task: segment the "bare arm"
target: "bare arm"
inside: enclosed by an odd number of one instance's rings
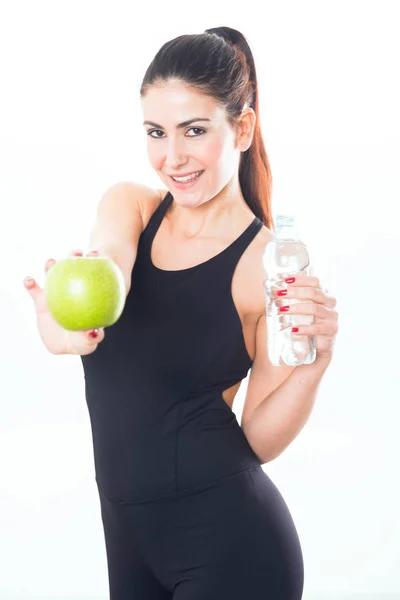
[[[126,286],[126,295],[130,288],[131,274],[136,258],[138,243],[140,236],[150,217],[161,201],[161,196],[160,192],[139,184],[128,182],[122,182],[114,185],[105,192],[98,205],[96,222],[91,232],[89,244],[91,249],[110,258],[121,268]],[[104,338],[104,328],[99,328],[98,337],[94,340],[88,331],[74,332],[69,332],[62,328],[54,319],[48,309],[44,289],[33,279],[24,279],[24,285],[35,304],[37,325],[40,337],[48,351],[53,354],[74,354],[83,355],[93,353]],[[46,261],[45,271],[47,272],[56,261]]]
[[[157,207],[160,201],[160,195],[158,191],[139,184],[128,182],[118,183],[107,190],[98,204],[96,222],[90,234],[89,248],[99,250],[99,252],[108,256],[121,268],[126,284],[126,294],[129,293],[132,271],[136,258],[139,239],[145,225],[151,215]]]
[[[311,414],[316,399],[320,381],[329,365],[331,360],[320,359],[309,365],[302,365],[295,367],[285,365],[275,366],[271,363],[268,354],[266,340],[266,317],[264,313],[259,319],[256,332],[256,353],[251,372],[242,414],[241,425],[249,443],[263,464],[273,460],[283,452],[297,436],[306,424]]]

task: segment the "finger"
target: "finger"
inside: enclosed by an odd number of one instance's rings
[[[300,325],[296,324],[295,327],[299,330],[293,334],[295,335],[321,336],[325,336],[331,338],[335,337],[338,331],[338,327],[336,322],[331,321],[326,321],[318,323],[314,323],[310,325]]]
[[[278,300],[288,298],[297,298],[300,300],[311,300],[320,304],[323,304],[330,308],[335,308],[337,302],[334,296],[329,295],[328,290],[324,288],[312,286],[302,287],[298,284],[292,284],[285,287],[271,287],[271,294],[274,300]]]
[[[97,250],[90,250],[87,252],[87,256],[95,256],[99,254],[99,251]]]
[[[321,288],[320,281],[318,277],[307,275],[303,273],[299,272],[300,273],[293,273],[293,275],[288,275],[285,277],[280,278],[277,282],[278,285],[282,285],[284,287],[312,287]]]
[[[324,292],[325,296],[325,304],[330,307],[333,308],[335,308],[337,304],[337,301],[335,297],[331,295],[329,295],[329,293],[325,288]]]
[[[25,277],[23,281],[25,287],[28,291],[33,290],[36,285],[36,281],[32,277],[28,276],[26,277]]]
[[[335,298],[332,296],[327,295],[326,293],[322,291],[322,295],[320,297],[322,298],[319,302],[329,308],[335,308],[336,304],[337,303]]]
[[[282,299],[284,303],[285,298],[296,298],[300,300],[311,300],[318,303],[324,304],[328,304],[328,299],[321,288],[313,287],[293,287],[289,286],[284,289],[278,289],[274,290],[273,295],[277,300]]]
[[[279,308],[279,312],[290,315],[292,314],[303,315],[312,315],[319,318],[324,319],[328,318],[328,315],[331,309],[329,309],[324,305],[313,302],[298,302],[300,303],[288,304],[284,304]]]
[[[73,250],[72,249],[68,255],[69,256],[82,256],[83,253],[82,250],[76,249]]]
[[[46,261],[45,266],[45,272],[47,275],[47,273],[52,266],[56,263],[56,260],[54,259],[50,259]]]
[[[101,328],[97,328],[90,330],[85,331],[85,333],[88,338],[90,342],[94,342],[97,344],[101,342],[104,338],[105,334],[104,332],[104,328],[100,327]]]
[[[35,304],[36,305],[41,295],[42,291],[41,287],[38,285],[34,278],[30,277],[26,277],[23,282],[25,287],[29,293]]]
[[[85,355],[94,351],[98,345],[104,338],[104,328],[100,328],[91,330],[69,331],[67,332],[68,346],[68,353],[75,354]],[[95,332],[97,335],[93,337],[89,332]]]

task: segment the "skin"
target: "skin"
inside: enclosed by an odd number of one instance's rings
[[[155,122],[163,127],[159,129],[146,124],[148,157],[151,165],[167,188],[171,190],[174,200],[170,215],[175,234],[188,238],[225,235],[227,227],[239,229],[253,216],[243,197],[239,183],[239,162],[241,153],[249,148],[254,134],[255,114],[251,108],[244,109],[235,128],[231,127],[227,120],[225,110],[217,104],[215,100],[177,81],[170,81],[166,84],[151,88],[142,100],[144,121]],[[176,189],[168,175],[172,173],[177,175],[195,172],[205,170],[196,186],[187,190]],[[184,128],[176,128],[177,124],[196,117],[210,119],[210,122],[197,121]]]
[[[147,137],[148,160],[168,189],[160,190],[159,203],[170,189],[173,201],[155,236],[152,246],[152,262],[161,269],[171,270],[184,269],[206,261],[226,248],[248,227],[254,218],[242,195],[238,177],[240,155],[250,147],[254,135],[255,115],[251,108],[244,108],[234,127],[228,122],[225,110],[211,98],[175,80],[151,88],[142,99],[144,120],[158,123],[156,127],[146,124],[146,131],[158,130]],[[266,337],[264,280],[266,276],[262,263],[263,251],[273,235],[264,225],[239,259],[232,281],[232,297],[242,324],[244,341],[249,355],[253,361],[241,423],[246,424],[255,410],[279,388],[284,392],[283,383],[292,373],[293,367],[273,367],[268,359],[265,341]],[[302,304],[291,305],[287,313],[314,315],[314,325],[299,327],[299,335],[314,335],[317,349],[317,362],[322,361],[324,370],[331,357],[338,326],[338,313],[334,310],[337,300],[322,289],[318,278],[300,274],[288,288],[286,298],[275,297],[278,306],[286,304],[285,299],[297,298]],[[32,278],[26,278],[23,283],[35,302],[39,325],[49,332],[55,324],[46,325],[47,313],[42,311],[43,291]],[[76,343],[69,343],[68,353],[85,354],[92,352],[105,335],[100,329],[97,341],[90,340],[90,332],[78,332]],[[199,170],[205,170],[195,187],[183,191],[175,188],[169,174],[184,174]],[[309,380],[321,378],[312,364],[301,367],[301,376]],[[224,391],[223,398],[231,407],[240,383]],[[206,118],[208,122],[194,122],[182,128],[176,125],[195,117]],[[293,378],[289,383],[291,398],[299,384]],[[151,211],[147,210],[142,224],[146,227]],[[46,272],[55,261],[51,260],[46,263]]]
[[[184,269],[206,261],[220,252],[230,244],[247,228],[255,216],[245,202],[239,183],[239,168],[240,154],[249,148],[253,140],[256,116],[251,108],[244,108],[233,127],[228,121],[226,111],[214,99],[178,80],[169,80],[151,87],[142,98],[143,121],[147,136],[147,150],[149,162],[167,189],[161,190],[160,202],[169,190],[174,198],[153,240],[151,256],[153,262],[159,269],[172,270]],[[262,262],[263,252],[273,233],[264,225],[240,258],[232,280],[232,296],[243,327],[243,337],[250,357],[254,360],[244,410],[246,421],[263,399],[280,386],[293,373],[294,367],[273,367],[268,359],[265,344],[266,327],[265,320],[265,273]],[[318,278],[304,275],[289,287],[286,298],[301,298],[302,303],[290,307],[287,313],[314,314],[315,326],[301,326],[299,334],[314,335],[321,358],[330,357],[337,328],[337,313],[333,309],[337,301],[323,291]],[[176,189],[169,175],[184,175],[203,170],[203,174],[195,186],[186,190]],[[230,407],[239,388],[240,383],[222,393],[225,400]],[[177,125],[195,118],[206,119],[210,121],[194,121],[182,128]],[[287,304],[280,297],[276,297],[277,306]]]
[[[235,240],[249,225],[255,217],[245,201],[239,183],[239,162],[241,153],[249,148],[253,139],[256,117],[252,108],[245,108],[234,127],[229,124],[225,110],[215,100],[176,80],[172,80],[162,85],[152,87],[142,99],[143,121],[149,121],[161,127],[143,124],[147,134],[147,150],[149,162],[167,188],[161,192],[161,200],[170,189],[173,201],[154,239],[152,247],[152,261],[159,268],[170,270],[183,269],[205,261],[220,252]],[[241,257],[234,275],[232,285],[232,295],[242,323],[245,342],[251,359],[255,354],[255,332],[258,319],[265,309],[263,281],[265,275],[262,265],[262,253],[272,234],[267,227],[263,227]],[[195,187],[185,190],[177,190],[168,175],[200,171],[205,170]],[[225,401],[231,406],[240,383],[223,393]],[[210,122],[196,121],[181,129],[176,125],[196,117],[210,119]]]

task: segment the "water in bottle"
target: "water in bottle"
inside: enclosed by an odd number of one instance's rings
[[[292,327],[298,325],[311,325],[315,318],[311,315],[292,315],[279,312],[279,306],[292,304],[304,301],[293,298],[279,297],[272,298],[272,293],[290,286],[283,280],[300,272],[309,275],[310,267],[309,253],[305,244],[300,240],[295,225],[295,220],[293,216],[280,215],[276,216],[275,235],[267,245],[263,257],[263,263],[266,274],[266,280],[264,284],[266,295],[266,320],[268,357],[273,365],[278,366],[285,364],[291,366],[297,366],[314,362],[316,353],[314,337],[292,332]],[[279,305],[275,302],[279,299]]]

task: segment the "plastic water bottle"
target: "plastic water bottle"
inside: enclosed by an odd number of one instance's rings
[[[316,355],[315,341],[313,337],[292,332],[292,327],[298,325],[309,325],[313,323],[314,319],[313,315],[287,314],[279,312],[279,306],[297,303],[305,301],[293,298],[279,297],[272,298],[271,294],[279,289],[286,289],[290,286],[283,280],[302,271],[306,275],[310,275],[310,265],[309,254],[305,244],[300,239],[296,230],[294,216],[277,215],[275,226],[275,237],[267,244],[263,257],[263,263],[266,274],[266,280],[264,284],[266,295],[267,346],[269,359],[273,365],[278,366],[286,365],[297,366],[314,362]],[[277,298],[281,301],[278,306],[276,302]]]

